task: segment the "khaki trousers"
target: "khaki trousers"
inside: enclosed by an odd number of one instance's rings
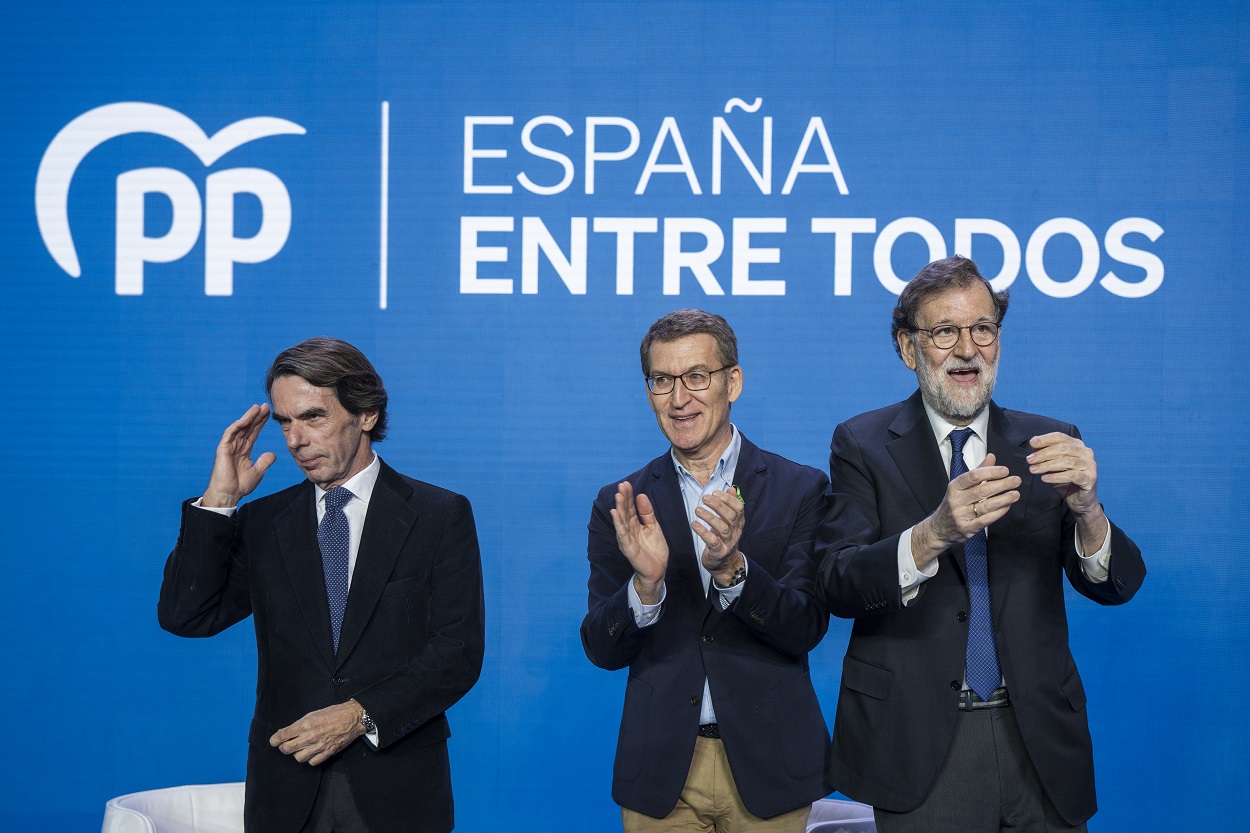
[[[656,819],[622,807],[622,822],[625,833],[804,833],[810,809],[810,804],[765,820],[754,816],[744,807],[732,777],[722,740],[698,737],[687,780],[676,806],[665,818]]]

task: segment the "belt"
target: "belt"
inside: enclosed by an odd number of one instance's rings
[[[988,700],[984,700],[972,690],[961,690],[958,700],[958,710],[975,710],[1006,707],[1011,705],[1009,693],[1005,687],[997,688]]]
[[[702,724],[698,727],[698,736],[706,738],[721,739],[718,723],[708,723]]]

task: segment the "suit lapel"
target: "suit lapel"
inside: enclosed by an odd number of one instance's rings
[[[1007,513],[988,529],[987,539],[989,554],[989,575],[991,599],[997,623],[1005,606],[1010,586],[1010,576],[1013,559],[1006,547],[995,547],[1004,540],[1006,531],[1019,526],[1025,516],[1034,478],[1029,472],[1026,457],[1030,452],[1028,444],[1029,437],[1016,429],[1005,412],[991,401],[987,443],[988,451],[995,455],[996,464],[1008,467],[1011,473],[1021,478],[1020,497]],[[996,537],[995,527],[1002,531]]]
[[[887,448],[899,471],[915,498],[918,510],[917,521],[926,517],[937,508],[945,494],[949,478],[921,400],[919,390],[903,404],[905,405],[888,428],[895,438],[887,443]]]
[[[887,448],[901,476],[907,484],[916,502],[915,522],[922,520],[934,511],[944,498],[950,480],[921,399],[921,394],[918,390],[908,399],[888,429],[895,437],[887,443]],[[961,574],[966,576],[966,565],[962,545],[956,545],[950,550]]]
[[[327,667],[334,668],[334,652],[324,574],[319,546],[316,536],[316,514],[314,488],[307,480],[297,492],[296,496],[275,519],[273,529],[276,547],[280,552],[299,607]]]
[[[699,572],[692,537],[693,533],[688,522],[674,464],[670,454],[666,453],[649,465],[651,486],[648,494],[670,550],[668,573],[677,579],[677,588],[670,588],[669,593],[678,590],[697,600],[704,598],[701,576]]]
[[[747,507],[743,537],[754,530],[753,521],[753,514],[749,511],[749,507],[763,505],[764,495],[767,484],[767,465],[757,446],[742,436],[738,462],[735,473],[735,483],[741,491],[744,503]]]
[[[758,448],[742,434],[738,460],[734,474],[734,484],[740,489],[745,508],[745,522],[742,534],[742,540],[757,529],[758,513],[751,512],[751,507],[759,507],[763,505],[764,495],[768,481],[766,460]],[[705,620],[715,612],[720,612],[719,593],[709,591],[706,595],[709,603],[704,611]]]
[[[369,504],[348,597],[337,656],[333,664],[336,670],[344,663],[359,640],[378,602],[403,547],[419,515],[407,501],[412,490],[396,472],[383,462]]]

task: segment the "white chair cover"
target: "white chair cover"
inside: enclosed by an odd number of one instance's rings
[[[114,798],[106,804],[102,833],[243,833],[244,783],[234,783],[185,786],[139,792]]]
[[[858,802],[830,799],[822,799],[813,803],[807,826],[808,833],[876,833],[875,824],[872,807]]]

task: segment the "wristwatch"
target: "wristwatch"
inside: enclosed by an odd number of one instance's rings
[[[744,582],[748,574],[744,564],[735,571],[730,581],[727,585],[722,585],[718,582],[714,580],[715,586],[720,589],[728,589],[738,585]]]
[[[360,721],[364,728],[366,734],[372,734],[377,731],[376,726],[366,709],[362,706],[362,712],[360,717]]]

